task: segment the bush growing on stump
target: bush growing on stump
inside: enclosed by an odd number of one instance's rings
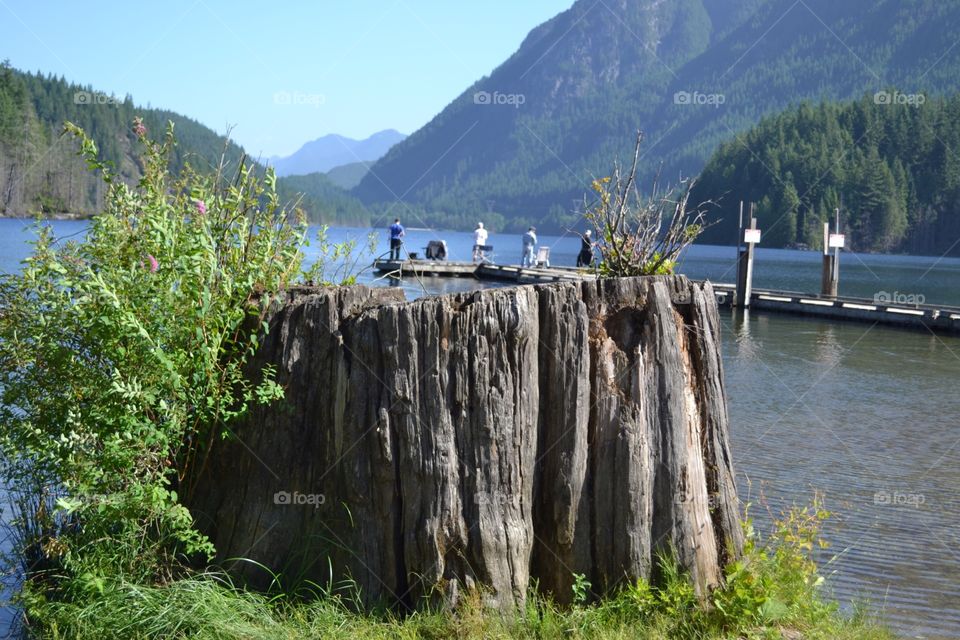
[[[592,187],[598,198],[593,205],[584,204],[584,218],[595,228],[601,260],[598,268],[600,277],[625,277],[647,275],[667,275],[673,273],[677,259],[686,247],[693,243],[705,228],[706,203],[691,207],[689,197],[696,181],[689,179],[681,180],[676,187],[661,188],[659,173],[654,179],[648,195],[643,195],[637,183],[636,174],[643,137],[642,132],[638,132],[633,158],[628,171],[616,162],[611,176],[593,180]]]

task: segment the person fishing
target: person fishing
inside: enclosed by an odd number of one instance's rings
[[[593,251],[595,244],[592,240],[592,231],[588,229],[581,237],[582,242],[580,251],[577,258],[577,267],[588,267],[592,265],[594,259],[594,255]]]
[[[487,243],[488,235],[488,231],[484,228],[484,224],[481,222],[477,222],[477,227],[474,232],[473,259],[472,257],[474,263],[481,261],[485,258],[484,249]]]
[[[399,261],[401,258],[401,248],[403,243],[402,239],[405,235],[405,229],[400,223],[400,219],[396,218],[393,224],[389,226],[390,242],[390,261]]]
[[[521,268],[526,267],[533,267],[535,264],[535,250],[537,242],[536,230],[534,226],[530,226],[528,230],[522,237],[522,247]]]

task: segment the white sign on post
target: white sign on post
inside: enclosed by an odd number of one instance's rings
[[[748,244],[756,244],[760,243],[761,239],[761,229],[748,229],[750,228],[744,230],[744,242]]]
[[[829,234],[828,248],[844,248],[845,244],[845,234]]]

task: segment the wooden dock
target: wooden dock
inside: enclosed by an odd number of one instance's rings
[[[590,271],[568,267],[547,267],[523,268],[513,265],[501,265],[489,263],[476,263],[416,260],[393,261],[387,260],[376,260],[373,264],[374,271],[382,275],[399,278],[430,277],[450,277],[473,278],[480,280],[492,280],[525,284],[565,281],[575,281],[595,277]]]
[[[930,330],[939,332],[960,334],[960,307],[922,304],[909,305],[863,298],[841,296],[833,297],[805,293],[759,289],[753,289],[750,296],[749,309],[826,318],[837,320],[873,323]],[[732,307],[736,289],[735,284],[712,283],[720,307]]]
[[[751,310],[827,318],[833,320],[875,323],[947,333],[960,334],[960,307],[940,305],[906,305],[845,296],[831,297],[814,294],[763,289],[752,289],[749,306]],[[588,270],[566,267],[522,268],[514,265],[480,264],[460,262],[416,260],[393,261],[377,260],[373,265],[375,272],[388,277],[403,278],[457,277],[525,284],[591,279],[597,277]],[[736,290],[735,284],[712,283],[719,307],[732,307]]]

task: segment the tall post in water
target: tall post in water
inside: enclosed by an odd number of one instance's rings
[[[736,238],[737,256],[738,261],[742,247],[742,243],[743,223],[743,218],[744,202],[740,200],[739,214],[739,218],[737,234]]]
[[[823,259],[821,289],[821,294],[825,296],[834,297],[838,296],[839,268],[839,253],[845,239],[839,232],[839,209],[836,209],[836,233],[830,234],[830,222],[824,222],[823,253]],[[831,256],[831,247],[835,250]]]
[[[825,296],[833,296],[836,292],[831,292],[832,278],[832,258],[829,248],[829,222],[823,222],[823,240],[822,249],[823,253],[822,262],[821,294]]]
[[[844,239],[840,229],[840,208],[835,208],[835,235],[831,244],[834,248],[834,256],[832,276],[832,294],[835,298],[838,294],[840,250],[844,245]]]
[[[747,247],[739,250],[736,295],[736,304],[737,308],[745,309],[749,308],[752,289],[752,280],[755,243],[760,242],[760,231],[757,227],[757,220],[753,215],[753,203],[751,203],[751,227],[744,231],[742,239]]]

